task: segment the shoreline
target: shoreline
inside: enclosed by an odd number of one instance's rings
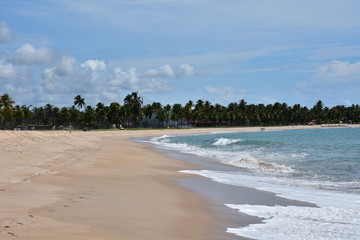
[[[260,224],[263,219],[258,217],[240,213],[238,211],[226,206],[226,203],[231,203],[268,206],[283,206],[310,207],[317,208],[317,205],[309,202],[285,198],[272,191],[259,190],[253,187],[239,186],[223,184],[206,177],[197,178],[198,174],[188,173],[191,176],[196,176],[196,178],[181,178],[177,180],[178,185],[190,190],[211,202],[208,206],[209,211],[217,216],[221,221],[216,223],[215,227],[220,230],[222,234],[220,239],[227,240],[241,239],[246,240],[251,239],[245,237],[236,235],[227,231],[229,229],[236,229],[248,226],[252,224]],[[245,173],[249,172],[249,170],[222,163],[210,158],[198,156],[191,153],[185,153],[175,150],[166,149],[149,143],[149,145],[154,146],[154,150],[164,153],[171,158],[191,163],[196,165],[198,169],[193,169],[185,170],[184,172],[192,171],[200,169],[206,169],[206,171],[234,172]]]
[[[13,164],[12,168],[3,169],[0,179],[0,239],[7,239],[64,239],[125,239],[212,239],[211,229],[208,225],[213,221],[213,217],[204,209],[204,200],[189,190],[176,185],[174,181],[178,178],[187,176],[177,171],[188,168],[190,164],[171,159],[146,147],[127,139],[133,136],[119,132],[67,133],[40,133],[35,132],[19,133],[7,132],[8,139],[20,140],[29,144],[24,147],[19,147],[20,154],[12,154],[11,149],[2,148],[1,152],[8,152],[7,161],[19,161],[19,165]],[[49,150],[46,143],[51,138],[58,141],[54,151]],[[69,140],[81,140],[74,149],[67,146]],[[40,142],[44,144],[40,149],[32,149]],[[41,159],[41,154],[46,153],[46,159]],[[92,141],[89,146],[86,141]]]
[[[212,197],[198,190],[210,186],[198,177],[178,172],[187,169],[197,169],[198,163],[175,158],[166,153],[155,151],[152,147],[129,140],[155,136],[183,134],[203,134],[216,132],[253,131],[260,131],[260,127],[226,128],[177,129],[131,131],[99,131],[85,132],[49,131],[45,132],[29,131],[20,132],[8,131],[0,131],[0,153],[2,157],[0,164],[0,239],[3,239],[68,239],[162,239],[228,239],[244,239],[228,233],[221,233],[216,222],[225,219],[220,210],[215,210]],[[324,128],[320,126],[289,126],[287,127],[266,127],[265,131]],[[233,221],[232,217],[227,221]]]

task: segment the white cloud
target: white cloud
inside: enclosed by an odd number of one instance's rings
[[[36,48],[32,45],[28,43],[27,43],[23,45],[14,53],[10,60],[15,63],[20,64],[42,64],[51,63],[53,60],[55,55],[53,51],[51,49],[47,48]]]
[[[139,89],[139,92],[142,93],[154,93],[169,92],[173,90],[173,86],[168,81],[164,80],[163,80],[148,79],[144,82],[146,87],[142,89]]]
[[[180,65],[178,70],[177,72],[177,76],[181,77],[185,77],[192,76],[196,75],[195,68],[191,66],[188,64],[184,64]]]
[[[198,76],[202,75],[206,75],[209,73],[205,71],[201,71],[192,66],[188,64],[183,64],[179,65],[177,69],[173,69],[169,64],[166,64],[161,67],[157,69],[147,69],[142,77],[161,78],[165,78],[180,77],[178,78],[185,77]]]
[[[85,62],[81,64],[81,67],[85,68],[89,68],[93,71],[106,71],[106,65],[104,61],[98,60],[89,60],[85,61]]]
[[[15,77],[16,73],[16,71],[13,65],[8,63],[4,63],[0,62],[0,79],[3,78],[11,78]]]
[[[233,93],[231,88],[229,87],[215,87],[207,85],[208,86],[204,86],[204,91],[209,94],[222,95],[232,95]]]
[[[0,43],[3,43],[8,42],[12,40],[13,40],[14,36],[13,35],[13,31],[9,28],[8,28],[6,23],[4,22],[0,22]]]
[[[63,56],[58,64],[53,67],[44,69],[42,75],[43,80],[42,87],[45,92],[52,93],[58,93],[79,92],[84,92],[88,91],[91,92],[95,90],[93,88],[92,69],[88,68],[83,68],[75,63],[77,62],[75,58],[71,56]]]
[[[43,81],[42,86],[44,92],[51,93],[60,93],[66,92],[71,89],[76,85],[76,80],[78,80],[78,76],[76,75],[80,72],[74,70],[76,62],[75,58],[71,56],[62,56],[58,64],[53,67],[49,68],[45,68],[42,73],[42,77]]]
[[[113,75],[109,83],[111,86],[126,90],[138,91],[142,93],[154,93],[167,92],[173,89],[172,85],[166,80],[160,80],[152,78],[147,77],[147,73],[142,77],[139,76],[135,68],[131,68],[124,72],[121,68],[115,68]]]
[[[127,70],[122,70],[121,68],[117,67],[111,70],[112,71],[107,70],[105,62],[98,60],[88,60],[80,64],[78,64],[75,58],[70,56],[64,56],[57,65],[43,70],[42,75],[42,89],[45,94],[56,95],[82,94],[89,97],[94,101],[97,99],[115,100],[119,101],[118,97],[122,91],[138,91],[143,94],[146,93],[155,93],[168,92],[173,90],[173,86],[167,80],[145,77],[145,74],[139,75],[135,68],[130,68]],[[167,70],[165,66],[164,71]]]
[[[44,69],[42,75],[43,80],[44,80],[42,85],[43,89],[45,92],[54,93],[59,89],[60,85],[59,80],[57,76],[54,71],[55,68],[46,68],[48,69]]]
[[[317,69],[318,75],[319,76],[332,77],[345,76],[349,75],[360,74],[360,62],[352,63],[340,61],[333,61],[329,63],[329,64],[321,66]]]
[[[356,101],[360,87],[360,62],[353,63],[341,61],[333,61],[321,66],[316,69],[316,73],[311,77],[294,85],[296,94],[307,101],[310,99],[314,102],[319,99],[324,99],[327,101],[331,101],[330,105],[336,105],[341,103],[345,103],[345,101]]]
[[[102,93],[102,94],[104,98],[105,99],[110,102],[115,101],[119,102],[121,98],[120,97],[120,92],[115,89],[111,89],[112,88],[108,89],[105,89]]]
[[[87,77],[91,79],[91,82],[94,86],[100,84],[106,85],[108,84],[104,82],[107,81],[108,81],[108,73],[107,71],[105,62],[100,60],[88,60],[86,61],[80,65],[81,69],[81,72],[84,72],[91,75],[91,77]]]
[[[158,69],[148,69],[144,74],[145,77],[173,77],[175,74],[174,70],[172,68],[169,64],[166,64],[164,65]]]
[[[110,85],[127,89],[137,89],[138,87],[139,79],[137,75],[136,70],[135,68],[131,68],[127,70],[129,71],[124,71],[120,68],[115,68],[113,74],[109,83]]]
[[[62,76],[69,75],[73,73],[74,64],[76,63],[76,59],[74,57],[70,56],[63,56],[60,61],[54,69],[54,71],[57,75]]]
[[[236,102],[240,100],[241,99],[252,99],[252,96],[250,95],[248,90],[240,88],[234,88],[229,86],[225,86],[217,87],[209,85],[203,86],[203,90],[206,94],[206,99],[210,99],[211,101],[223,104],[227,104],[230,102]]]
[[[39,86],[37,79],[32,78],[32,73],[31,69],[26,66],[17,66],[0,60],[0,94],[4,93],[8,93],[15,100],[17,104],[34,104],[30,102],[34,95],[38,94]]]

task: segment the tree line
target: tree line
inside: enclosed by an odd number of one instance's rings
[[[323,102],[320,100],[311,108],[297,104],[289,107],[286,103],[262,104],[248,104],[243,98],[238,102],[232,102],[226,106],[211,103],[200,99],[195,102],[190,100],[184,105],[180,104],[164,105],[158,102],[144,105],[142,99],[137,92],[133,92],[125,97],[122,103],[113,102],[107,105],[99,101],[95,107],[86,104],[85,99],[78,95],[74,98],[74,105],[67,107],[59,107],[48,104],[42,107],[22,106],[16,104],[8,94],[0,95],[0,129],[11,129],[18,127],[37,129],[59,129],[63,128],[86,129],[102,129],[123,127],[128,128],[154,128],[175,127],[182,128],[186,127],[263,126],[296,125],[334,123],[360,123],[360,105],[345,106],[339,105],[329,108],[324,106]]]

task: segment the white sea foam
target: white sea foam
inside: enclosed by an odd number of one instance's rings
[[[259,153],[262,159],[269,161],[286,161],[294,159],[296,159],[296,161],[299,161],[303,159],[307,159],[305,158],[311,155],[310,154],[306,152],[290,153],[277,153],[264,151],[263,153]]]
[[[279,240],[290,239],[294,240],[313,239],[321,240],[336,239],[357,240],[360,235],[360,216],[359,212],[354,212],[348,209],[329,207],[316,208],[291,206],[286,207],[280,206],[239,205],[229,204],[225,205],[229,207],[237,210],[242,213],[263,218],[264,224],[253,224],[243,228],[228,228],[227,232],[233,233],[239,236],[247,237],[262,240]]]
[[[154,142],[168,142],[168,141],[170,137],[169,135],[162,135],[164,136],[155,137],[151,138],[151,141]]]
[[[250,154],[246,152],[242,152],[244,153],[239,153],[235,155],[237,156],[224,158],[222,161],[223,163],[251,170],[260,172],[281,173],[291,173],[295,171],[295,170],[287,166],[279,164],[262,161],[254,157]],[[233,155],[235,154],[230,154]]]
[[[355,185],[359,185],[359,182],[342,182],[320,181],[291,178],[270,175],[248,174],[241,172],[224,172],[204,170],[183,170],[182,173],[194,174],[209,178],[220,183],[238,186],[251,187],[260,190],[273,192],[277,195],[284,198],[297,200],[315,203],[320,206],[335,206],[339,207],[352,205],[353,202],[360,206],[360,195],[349,192],[340,192],[341,189],[348,189]],[[338,190],[336,191],[328,191],[330,190]],[[338,201],[334,201],[335,198]]]
[[[263,224],[253,224],[243,228],[229,228],[227,231],[241,236],[258,239],[272,239],[276,240],[293,239],[344,239],[357,240],[360,235],[360,194],[355,194],[329,191],[322,189],[329,187],[344,186],[344,183],[326,182],[310,181],[270,176],[248,175],[244,173],[232,172],[221,172],[204,170],[200,171],[194,170],[181,171],[181,172],[200,175],[221,183],[239,186],[252,187],[261,190],[273,192],[282,197],[316,204],[319,208],[307,207],[300,207],[290,206],[286,207],[278,206],[242,205],[234,204],[226,204],[226,206],[236,209],[240,212],[250,215],[257,216],[264,219]]]
[[[218,138],[220,139],[216,139],[216,141],[211,145],[218,146],[224,146],[234,144],[245,140],[241,139],[234,139],[222,138]]]
[[[358,176],[359,171],[358,132],[345,132],[321,130],[321,132],[315,131],[304,131],[276,133],[262,133],[253,135],[241,134],[227,134],[186,138],[173,138],[167,135],[153,143],[183,152],[216,159],[224,163],[252,170],[248,172],[226,172],[205,170],[201,171],[188,170],[183,172],[203,176],[220,183],[254,188],[275,193],[279,197],[312,203],[318,207],[242,205],[235,202],[227,202],[226,206],[237,210],[242,213],[259,217],[265,219],[259,224],[253,224],[243,228],[229,228],[228,231],[238,235],[258,239],[278,239],[282,240],[293,239],[359,239],[360,233],[360,184]]]
[[[279,173],[290,173],[295,170],[287,166],[275,163],[271,163],[257,158],[256,155],[259,152],[253,151],[244,151],[246,150],[240,152],[236,151],[224,151],[208,148],[204,148],[184,143],[172,143],[170,140],[171,136],[164,135],[164,136],[152,138],[152,143],[163,147],[169,149],[177,150],[184,153],[188,153],[198,155],[198,156],[212,158],[218,160],[222,163],[254,171],[264,172]],[[231,144],[242,141],[242,139],[231,139],[219,138],[214,144],[223,146],[227,144]]]

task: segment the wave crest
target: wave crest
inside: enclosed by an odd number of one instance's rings
[[[224,146],[234,144],[245,140],[241,139],[234,139],[222,138],[218,138],[220,139],[216,139],[216,141],[211,145],[218,146]]]
[[[157,142],[162,143],[166,142],[165,143],[169,141],[169,138],[172,136],[166,135],[162,135],[164,136],[155,137],[151,138],[151,142],[155,142],[155,143]]]

